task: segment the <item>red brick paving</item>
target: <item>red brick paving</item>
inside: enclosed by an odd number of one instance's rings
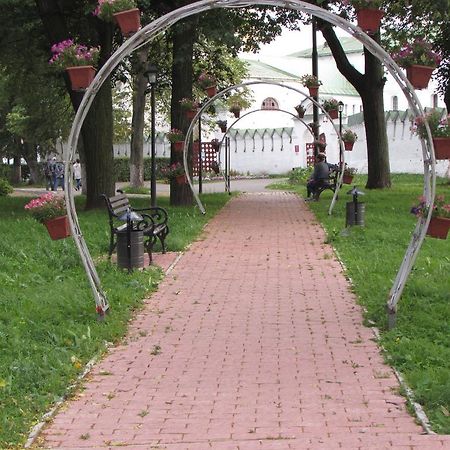
[[[243,195],[232,200],[206,228],[205,239],[195,242],[165,279],[131,326],[126,344],[116,347],[95,369],[83,392],[60,412],[45,431],[46,447],[64,449],[99,449],[123,447],[128,449],[213,450],[365,449],[434,450],[450,448],[450,436],[425,435],[405,409],[405,400],[397,394],[398,383],[390,368],[384,365],[371,330],[362,326],[362,314],[330,246],[324,244],[324,233],[301,199],[286,193]]]

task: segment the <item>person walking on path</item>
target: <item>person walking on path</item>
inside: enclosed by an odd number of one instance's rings
[[[53,177],[54,183],[54,191],[57,191],[59,185],[60,187],[61,185],[62,190],[64,190],[64,163],[62,162],[55,162],[54,167]]]
[[[393,371],[384,363],[371,329],[364,327],[362,312],[331,246],[325,243],[326,236],[303,200],[291,193],[266,193],[235,196],[206,226],[203,237],[192,244],[162,281],[130,325],[127,340],[111,349],[103,361],[96,365],[84,386],[82,394],[73,396],[41,435],[43,448],[72,449],[94,449],[107,448],[187,450],[380,450],[385,449],[432,450],[450,448],[450,436],[423,435],[423,430],[407,412],[405,399],[398,394],[399,386]]]
[[[78,158],[73,165],[73,174],[75,182],[75,189],[76,191],[80,190],[81,186],[81,166],[80,161]]]
[[[44,166],[44,174],[46,181],[46,191],[53,190],[53,173],[52,169],[53,167],[53,163],[51,158],[48,158]]]

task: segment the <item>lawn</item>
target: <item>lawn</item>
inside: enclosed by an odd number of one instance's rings
[[[308,203],[326,230],[329,241],[334,247],[346,267],[360,301],[367,311],[366,318],[368,324],[375,324],[382,332],[382,343],[386,351],[385,356],[388,362],[396,367],[405,377],[409,385],[414,391],[417,401],[423,405],[435,431],[439,433],[450,433],[450,239],[445,240],[426,238],[399,304],[397,326],[391,331],[387,331],[387,316],[385,308],[389,292],[410,240],[416,219],[409,212],[411,206],[422,192],[422,177],[411,175],[392,175],[393,188],[383,190],[369,190],[364,188],[365,180],[363,176],[356,177],[356,184],[367,194],[359,199],[366,202],[365,227],[353,227],[345,231],[345,203],[352,198],[346,194],[350,187],[344,185],[332,216],[327,214],[332,192],[325,191],[318,202]],[[443,194],[450,200],[450,186],[446,180],[439,179],[436,192]],[[297,190],[304,197],[306,187],[278,184],[276,188]]]
[[[0,438],[0,448],[22,448],[32,426],[64,392],[91,358],[104,352],[106,342],[117,343],[125,333],[128,321],[147,294],[156,289],[163,273],[154,268],[129,274],[100,256],[107,254],[109,239],[109,230],[106,210],[83,212],[83,199],[77,198],[80,223],[111,306],[111,311],[105,322],[97,322],[93,297],[72,238],[51,242],[43,225],[30,218],[23,208],[28,198],[0,197]],[[203,226],[229,199],[227,194],[202,195],[208,213],[204,217],[196,207],[169,207],[165,198],[158,203],[168,210],[171,231],[167,239],[168,251],[181,250],[201,233]],[[131,199],[135,207],[145,207],[150,201],[146,199]]]

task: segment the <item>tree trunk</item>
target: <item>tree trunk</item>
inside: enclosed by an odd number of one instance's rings
[[[367,141],[368,173],[367,189],[391,187],[389,160],[388,142],[384,114],[384,107],[383,94],[385,79],[381,62],[365,49],[365,74],[362,74],[351,65],[332,27],[328,23],[324,22],[321,27],[321,31],[331,50],[338,69],[343,76],[355,87],[362,98],[364,119]],[[377,42],[381,42],[378,32],[373,38]]]
[[[103,208],[104,203],[99,194],[104,193],[110,197],[114,192],[113,151],[113,140],[112,136],[113,128],[112,103],[111,83],[108,79],[102,86],[90,108],[81,130],[82,144],[78,147],[83,154],[79,156],[86,162],[86,176],[87,192],[86,209]],[[75,33],[69,31],[66,21],[66,17],[57,0],[35,0],[50,45],[66,39]],[[99,68],[108,60],[112,50],[113,25],[93,18],[90,15],[88,19],[90,27],[94,22],[98,36],[98,45],[100,45],[100,53]],[[66,84],[74,109],[77,110],[83,97],[83,93],[71,91],[69,77],[65,76]]]
[[[20,184],[22,180],[21,167],[21,160],[20,156],[14,156],[13,161],[13,169],[11,175],[11,183],[16,185]]]
[[[174,28],[172,37],[173,41],[172,89],[171,108],[171,126],[186,132],[189,126],[189,123],[182,110],[179,101],[183,98],[192,98],[193,68],[192,70],[193,52],[193,47],[195,40],[195,32],[196,24],[198,19],[194,17],[185,20],[176,24]],[[193,197],[192,192],[188,184],[178,185],[176,180],[172,179],[170,189],[170,205],[191,205],[193,201]],[[171,164],[178,163],[183,164],[182,154],[171,151]],[[190,147],[188,157],[190,174],[192,172],[192,150]]]
[[[43,181],[43,175],[39,167],[37,160],[37,153],[36,146],[25,142],[22,145],[22,156],[25,160],[27,164],[30,171],[30,175],[29,184],[38,184]]]
[[[133,78],[133,105],[132,128],[130,154],[130,187],[137,188],[143,187],[144,183],[144,157],[143,153],[144,133],[144,118],[146,99],[147,78],[144,75],[147,60],[148,50],[147,45],[138,50],[133,68],[135,75]]]

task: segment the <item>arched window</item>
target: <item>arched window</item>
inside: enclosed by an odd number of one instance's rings
[[[264,99],[262,103],[261,109],[266,110],[278,110],[279,108],[278,102],[273,98],[271,97],[267,97],[269,98]]]
[[[392,99],[392,110],[397,111],[398,109],[398,98],[397,96],[393,96]]]

